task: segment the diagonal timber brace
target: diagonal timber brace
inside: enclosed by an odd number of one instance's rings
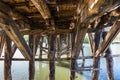
[[[3,31],[0,31],[0,58],[1,56],[5,42],[5,36]]]
[[[32,53],[30,49],[25,41],[17,27],[18,27],[16,23],[11,19],[12,18],[2,13],[0,13],[0,26],[10,38],[16,45],[21,52],[22,54],[25,58],[26,59],[30,60],[31,59],[31,55]]]
[[[3,28],[1,29],[5,31],[5,32],[8,36],[16,45],[21,52],[22,54],[25,58],[25,59],[29,60],[32,58],[31,54],[32,56],[32,51],[31,50],[28,46],[23,37],[18,28],[18,25],[14,22],[16,21],[11,20],[13,19],[7,15],[5,15],[5,14],[1,12],[0,15],[0,27]]]
[[[30,49],[27,44],[23,38],[21,34],[17,28],[18,27],[10,26],[12,25],[7,26],[9,25],[5,25],[1,23],[0,24],[1,28],[3,29],[10,38],[16,45],[19,49],[24,57],[27,59],[31,59],[31,56],[30,56],[32,53]]]
[[[120,31],[120,18],[119,20],[115,22],[115,23],[107,34],[105,38],[99,47],[95,54],[96,54],[95,57],[101,56],[99,55],[103,53],[108,49],[108,48],[117,35]]]
[[[85,35],[86,35],[88,29],[87,28],[85,29],[81,29],[77,30],[75,37],[75,39],[72,51],[72,58],[78,58],[80,51],[82,48],[83,43]]]
[[[1,23],[0,24],[1,28],[3,29],[10,38],[16,45],[19,49],[24,57],[27,59],[31,59],[31,56],[30,56],[32,52],[31,51],[27,44],[23,38],[21,34],[17,28],[18,27],[10,26],[12,25],[7,26],[9,25],[5,25]]]

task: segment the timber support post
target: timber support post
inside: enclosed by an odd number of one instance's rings
[[[0,56],[1,56],[3,49],[3,47],[5,43],[5,38],[4,31],[0,31]]]
[[[48,43],[49,47],[47,48],[49,48],[48,53],[49,51],[48,58],[50,59],[49,64],[49,80],[55,80],[55,59],[54,61],[55,57],[55,51],[56,53],[55,49],[56,50],[55,46],[56,48],[56,42],[53,40],[56,40],[56,35],[49,35],[48,38],[49,38]]]
[[[60,49],[60,35],[57,35],[56,38],[56,50],[57,54],[54,56],[58,58],[59,57]]]
[[[4,80],[12,80],[11,67],[12,62],[11,61],[11,51],[12,53],[11,48],[11,40],[10,39],[6,34],[5,37],[6,35],[5,40],[6,38],[5,47],[5,53],[4,66]]]
[[[102,32],[102,30],[97,30],[95,33],[94,38],[95,36],[94,41],[94,45],[95,43],[94,47],[95,51],[93,51],[93,57],[94,55],[93,60],[93,69],[98,68],[100,68],[100,56],[95,57],[96,54],[95,53],[97,50],[99,46],[100,41],[100,37],[102,36],[100,36]],[[92,80],[98,80],[99,76],[99,70],[93,70],[92,75]]]
[[[74,80],[75,78],[75,71],[73,70],[76,70],[76,59],[71,58],[71,63],[70,70],[71,68],[70,76],[70,80]]]
[[[84,51],[84,47],[82,47],[81,52],[82,50],[82,55],[83,59],[82,60],[81,67],[82,69],[85,65],[85,60],[84,56],[85,58]],[[80,74],[83,74],[83,71],[80,71]]]
[[[40,52],[39,56],[39,59],[42,59],[42,52],[43,40],[43,36],[40,36],[40,40],[39,43],[40,49],[39,54]]]
[[[75,71],[72,70],[75,70],[76,66],[75,68],[76,62],[76,60],[72,58],[72,52],[73,50],[72,51],[71,49],[71,53],[70,66],[70,80],[74,80],[75,76]],[[73,47],[72,45],[74,45],[74,41],[75,33],[72,33],[71,36],[71,45],[72,49],[73,49]]]
[[[93,69],[98,68],[100,68],[100,57],[94,57],[93,60]],[[92,75],[92,80],[98,80],[99,76],[99,70],[93,70]]]
[[[67,34],[67,57],[70,57],[70,52],[71,44],[70,46],[71,38],[70,34]]]
[[[87,31],[89,29],[85,28],[85,29],[82,29],[78,27],[75,34],[72,35],[72,38],[74,39],[72,43],[73,45],[72,45],[72,52],[71,52],[71,73],[70,73],[70,80],[74,80],[75,77],[75,71],[74,70],[76,69],[76,60],[79,57],[80,50],[82,49],[83,41],[84,41],[84,38],[87,32]],[[75,37],[74,37],[75,36]],[[75,38],[75,39],[74,38]]]
[[[34,51],[35,53],[34,47],[35,43],[34,45],[34,39],[33,35],[29,35],[29,45],[31,49],[32,53],[31,55],[32,59],[29,60],[29,80],[34,80],[35,70],[35,55]]]
[[[106,63],[108,76],[108,80],[114,80],[113,65],[113,59],[111,54],[108,54],[106,57]]]

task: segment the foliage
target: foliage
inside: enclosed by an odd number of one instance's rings
[[[85,36],[84,41],[84,43],[89,43],[89,41],[88,36]]]

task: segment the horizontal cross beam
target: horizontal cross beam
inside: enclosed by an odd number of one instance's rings
[[[44,19],[52,18],[51,17],[51,15],[49,10],[45,2],[45,0],[31,0],[31,1],[41,14]]]

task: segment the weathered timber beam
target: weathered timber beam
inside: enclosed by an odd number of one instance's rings
[[[43,40],[43,36],[40,36],[39,47],[40,48],[39,55],[39,59],[42,59],[42,52]]]
[[[2,13],[0,13],[0,26],[10,38],[16,45],[26,59],[31,59],[31,55],[32,53],[30,49],[25,41],[17,27],[16,23],[11,19],[12,18]]]
[[[92,14],[100,13],[98,12],[102,9],[103,9],[108,6],[113,4],[113,0],[108,0],[110,1],[104,0],[101,1],[101,0],[94,1],[96,0],[90,0],[92,1],[88,1],[88,16]],[[103,6],[104,5],[106,6]],[[102,7],[102,8],[101,9],[101,7]]]
[[[0,31],[0,56],[1,56],[3,49],[3,47],[5,43],[5,36],[3,31]]]
[[[49,50],[48,57],[50,59],[49,64],[49,80],[55,80],[55,60],[54,62],[55,56],[55,51],[56,45],[56,41],[53,41],[56,39],[56,35],[50,35],[48,36],[49,40],[48,38],[48,43],[49,47],[47,48],[49,48],[48,52]]]
[[[70,71],[71,69],[70,74],[70,80],[74,80],[75,78],[75,71],[72,71],[76,69],[76,63],[77,65],[76,60],[77,59],[71,59],[70,66]]]
[[[115,4],[111,5],[109,5],[101,10],[97,13],[87,17],[82,23],[91,23],[98,18],[105,14],[105,13],[110,11],[116,7],[120,4],[120,1],[116,2]]]
[[[71,54],[72,57],[71,62],[71,69],[70,76],[70,80],[74,80],[75,76],[75,72],[71,70],[75,70],[76,66],[76,59],[78,58],[80,51],[82,48],[83,41],[86,33],[87,31],[87,29],[83,29],[83,30],[79,28],[76,33],[75,38],[74,45],[73,43],[73,48]]]
[[[44,0],[38,0],[40,1],[36,0],[31,0],[31,1],[35,6],[41,14],[44,19],[47,19],[51,18],[51,15],[49,10]]]
[[[31,0],[31,1],[35,6],[38,10],[42,16],[46,21],[46,25],[51,28],[52,28],[53,31],[55,28],[55,23],[53,17],[52,17],[48,7],[45,1],[46,0],[38,0],[40,1],[36,0]],[[50,23],[52,24],[49,24]]]
[[[10,26],[12,25],[5,25],[1,23],[0,24],[1,27],[11,39],[16,45],[19,49],[23,55],[26,59],[30,59],[31,58],[30,54],[31,56],[31,51],[27,44],[23,38],[21,34],[17,28],[16,26],[15,28],[15,25]]]
[[[67,57],[67,58],[56,58],[53,61],[64,61],[64,60],[71,60],[71,57]],[[49,58],[35,58],[35,61],[49,61],[50,60]],[[13,58],[11,59],[12,61],[29,61],[23,58]],[[93,59],[94,58],[94,56],[84,56],[84,57],[80,57],[76,59]],[[120,57],[120,55],[112,55],[112,56],[114,58],[114,57]],[[0,61],[4,60],[4,58],[0,58]],[[106,58],[107,57],[101,56],[101,58]],[[51,61],[52,61],[52,60]]]
[[[72,51],[72,56],[73,58],[77,58],[80,52],[80,51],[82,48],[83,41],[85,36],[87,32],[87,28],[85,29],[81,29],[79,28],[76,33],[75,38],[75,39]]]
[[[15,43],[22,53],[23,55],[26,59],[30,59],[30,56],[31,52],[29,48],[26,43],[22,37],[23,36],[19,34],[21,33],[15,29],[13,31],[12,29],[9,31],[7,31],[8,27],[12,27],[13,26],[8,26],[4,25],[4,26],[0,24],[3,28],[4,31],[5,29],[6,34],[14,41],[12,42],[16,42]],[[14,53],[14,52],[13,51],[13,53]]]
[[[28,18],[24,16],[14,9],[13,9],[8,5],[7,5],[1,1],[0,2],[0,11],[1,11],[6,14],[12,17],[13,20],[20,20],[24,21],[24,23],[30,27],[31,26],[27,23],[32,23]]]
[[[93,38],[92,33],[88,33],[89,40],[91,48],[92,54],[94,53],[94,45],[95,47],[94,43],[95,45]]]
[[[36,54],[40,40],[40,35],[34,35],[34,46],[33,51],[35,54],[36,56]]]
[[[76,39],[72,41],[75,41],[72,43],[74,43],[72,47],[71,58],[72,56],[71,61],[71,68],[70,66],[71,69],[70,76],[70,80],[74,80],[75,76],[75,72],[71,70],[74,70],[76,69],[76,59],[78,58],[80,51],[82,48],[84,38],[87,32],[87,27],[86,29],[82,28],[84,29],[78,28],[81,26],[77,26],[77,28],[76,33],[74,38]]]
[[[12,48],[11,59],[13,57],[17,48],[16,44],[13,44]]]
[[[11,42],[10,38],[6,35],[6,39],[5,48],[5,53],[4,66],[4,80],[12,80],[11,67],[11,56],[10,58],[11,54],[11,51],[12,53],[11,48]]]
[[[32,53],[31,57],[32,55],[32,58],[29,62],[29,80],[34,80],[35,70],[35,53],[34,49],[35,43],[34,35],[29,35],[29,46],[31,49]]]
[[[35,57],[37,51],[38,45],[40,41],[40,35],[39,34],[37,35],[29,35],[29,45],[32,51],[32,54],[33,52]]]
[[[103,53],[104,53],[110,45],[117,35],[119,33],[120,29],[120,18],[119,20],[115,22],[115,23],[107,34],[105,38],[99,47],[95,54],[96,54],[95,57],[101,56],[99,55]]]
[[[32,34],[30,35],[34,34],[32,35],[38,34],[42,34],[40,35],[44,34],[42,35],[47,34],[66,34],[72,32],[74,30],[66,29],[62,29],[50,30],[39,30],[41,29],[35,30],[31,30],[27,29],[25,30],[20,30],[21,33],[25,35],[28,34]]]

